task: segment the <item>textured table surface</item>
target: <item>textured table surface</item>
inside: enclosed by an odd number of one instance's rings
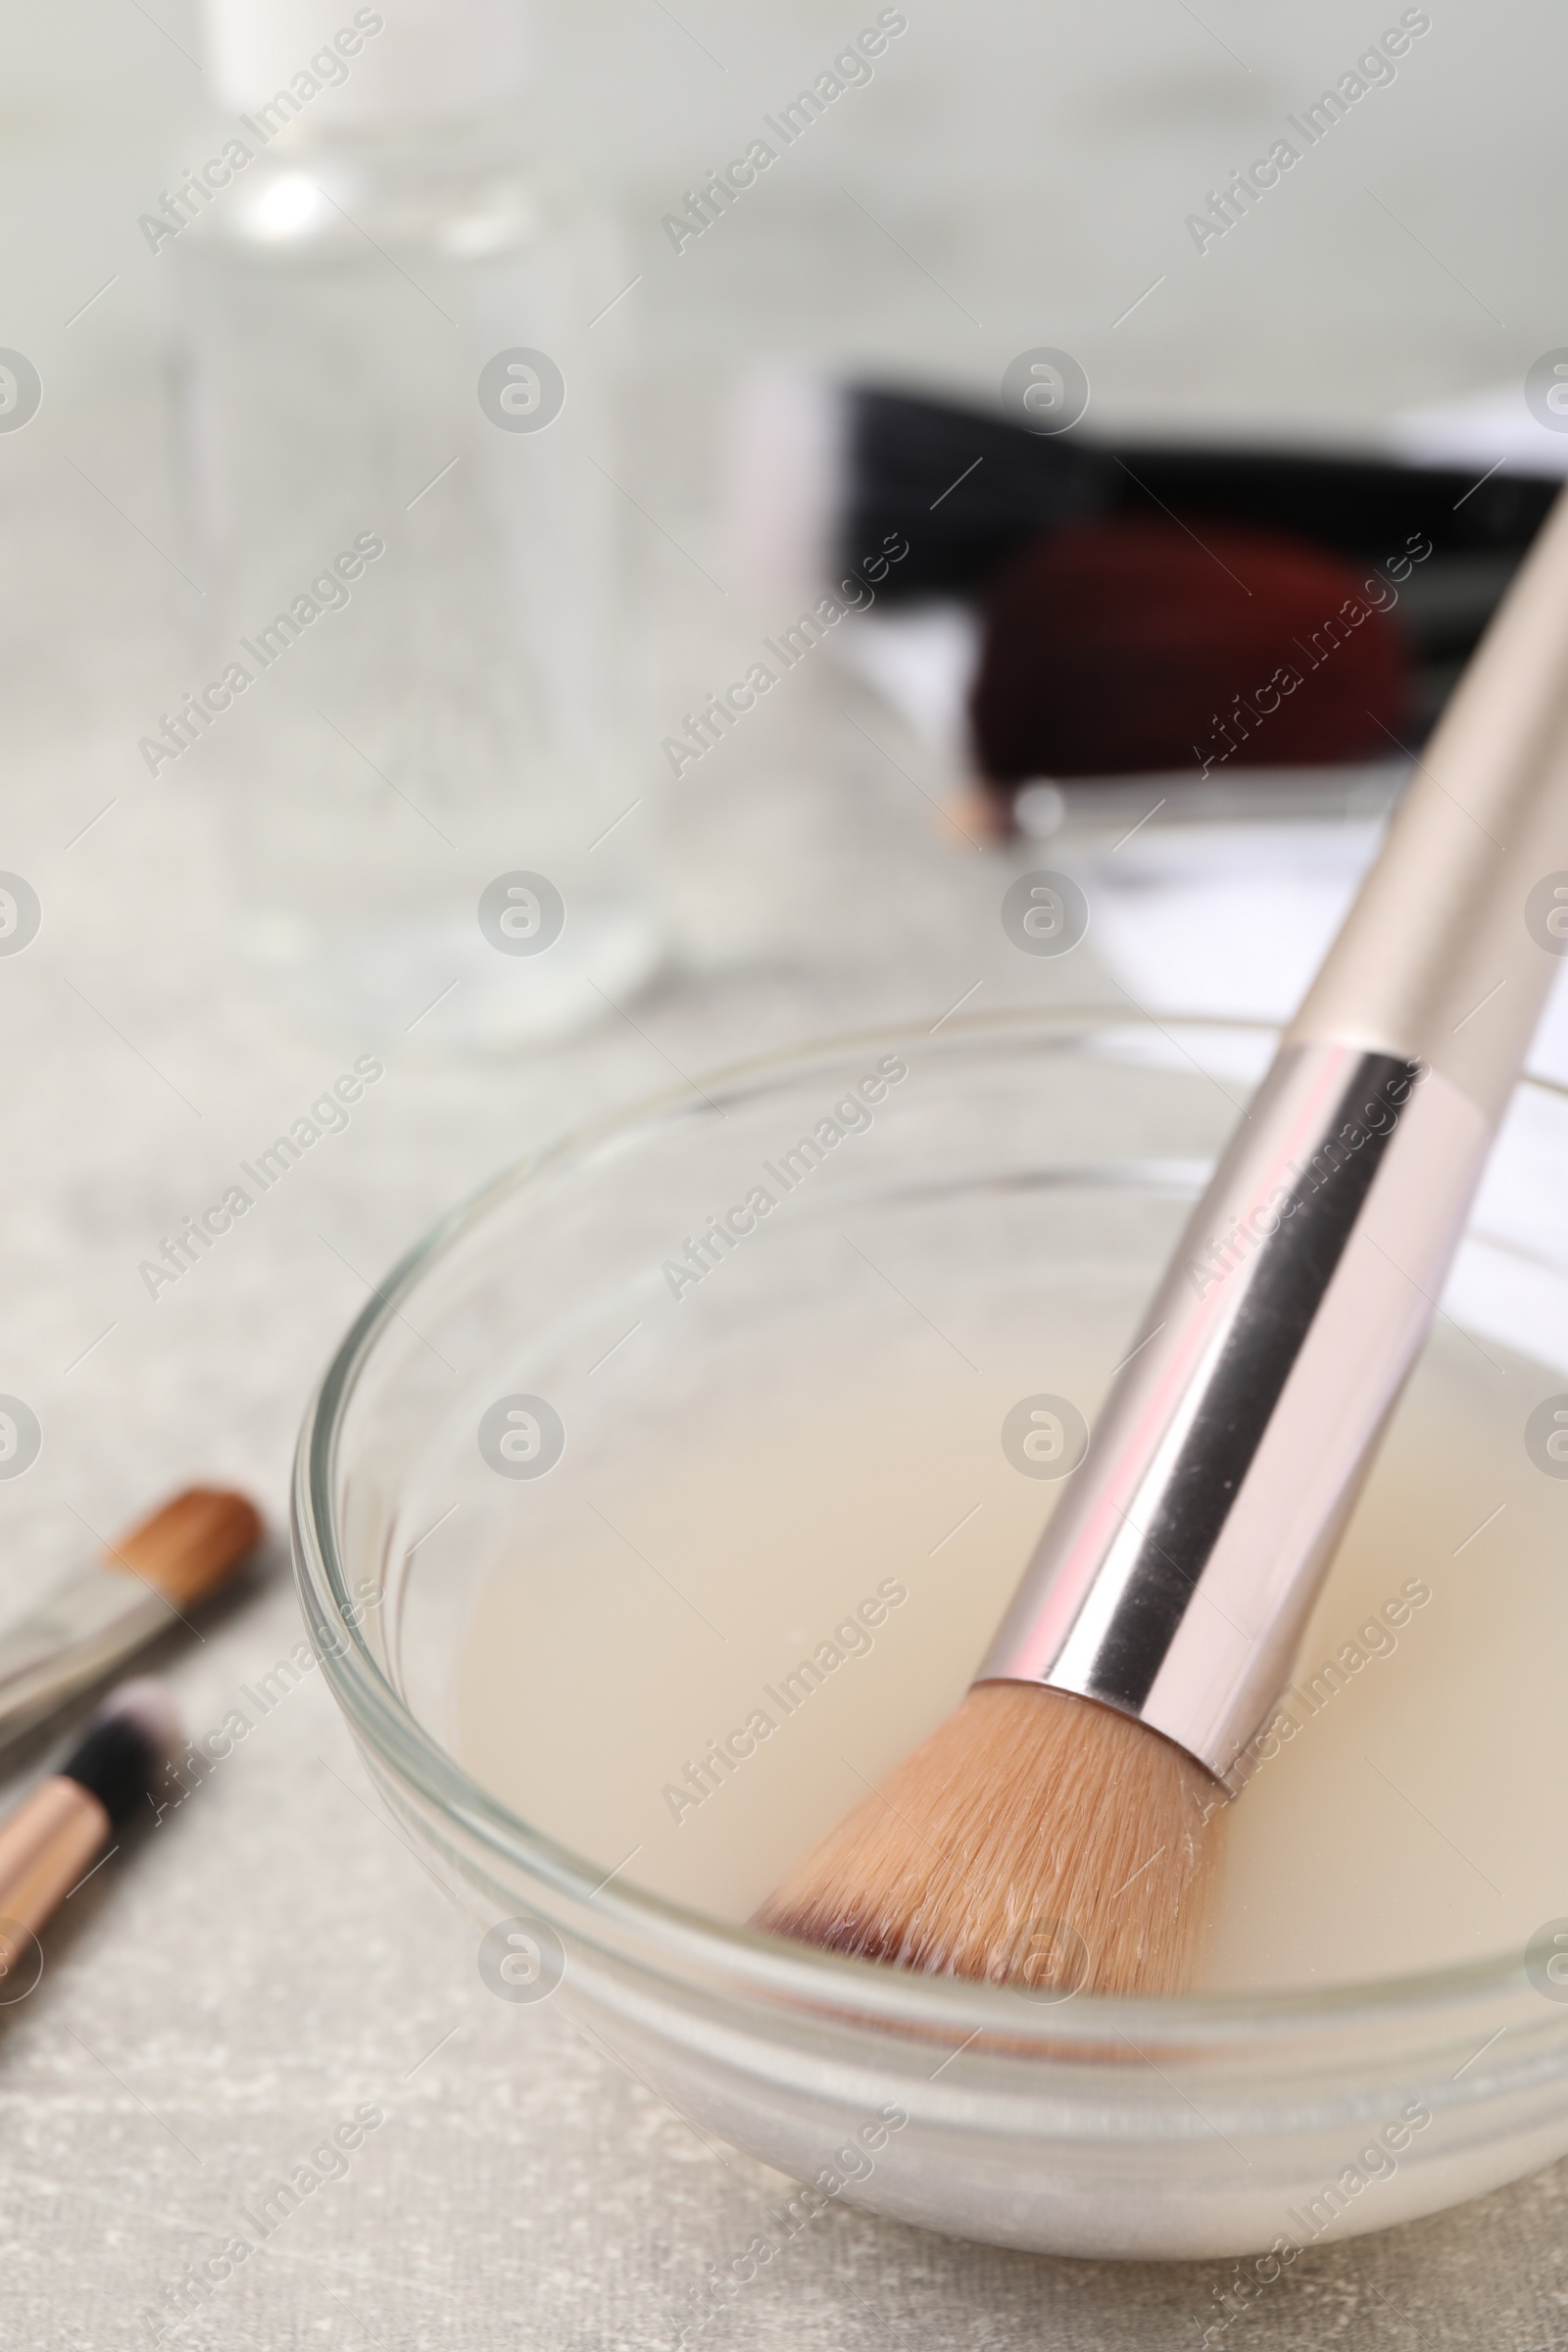
[[[0,2277],[9,2342],[89,2349],[134,2343],[177,2315],[180,2281],[366,2102],[385,2121],[224,2285],[191,2297],[176,2340],[223,2348],[295,2344],[660,2347],[708,2259],[746,2237],[781,2186],[762,2166],[699,2137],[557,2012],[497,2003],[479,1982],[472,1933],[436,1892],[380,1811],[326,1691],[309,1679],[261,1722],[196,1795],[82,1886],[51,1933],[39,1989],[0,2015]],[[771,968],[671,977],[620,1021],[552,1057],[472,1071],[392,1066],[384,1082],[230,1241],[154,1304],[136,1282],[136,1262],[212,1178],[318,1092],[346,1057],[277,1019],[231,951],[226,878],[191,806],[147,807],[111,842],[114,811],[65,860],[93,749],[54,762],[15,864],[37,873],[52,918],[26,955],[0,965],[7,1049],[4,1386],[39,1410],[46,1445],[28,1477],[0,1486],[8,1598],[18,1599],[141,1500],[186,1475],[233,1476],[281,1515],[290,1446],[309,1386],[379,1270],[446,1202],[505,1156],[571,1116],[742,1051],[885,1011],[939,1013],[980,980],[983,1002],[1109,989],[1087,956],[1019,977],[995,913],[1007,868],[934,841],[919,802],[888,801],[868,830],[837,821],[827,793],[798,810],[802,849],[838,859],[809,911],[815,969],[789,954],[790,907],[779,906]],[[1030,2258],[921,2235],[835,2206],[708,2334],[712,2346],[1154,2347],[1200,2340],[1225,2265],[1123,2267]],[[1258,2315],[1236,2323],[1284,2346],[1568,2344],[1567,2165],[1450,2216],[1303,2257]],[[212,1726],[298,1639],[286,1564],[275,1553],[246,1590],[168,1638],[159,1656],[192,1727]],[[797,710],[777,760],[808,757],[826,704]],[[875,794],[851,761],[836,786]]]
[[[16,320],[0,341],[38,348],[54,392],[36,425],[0,448],[5,739],[0,864],[34,881],[46,922],[27,954],[0,961],[1,1389],[34,1405],[45,1446],[27,1477],[0,1484],[6,1609],[180,1479],[233,1478],[281,1519],[290,1450],[309,1388],[376,1276],[442,1208],[503,1160],[573,1117],[806,1033],[897,1013],[1105,992],[1092,955],[1021,972],[996,919],[1009,867],[933,835],[918,750],[844,677],[812,679],[753,750],[670,815],[669,850],[685,914],[676,962],[634,1013],[551,1055],[468,1069],[401,1064],[228,1241],[155,1303],[135,1271],[161,1235],[348,1064],[355,1047],[296,1031],[263,999],[238,956],[221,810],[194,761],[150,783],[133,759],[143,715],[186,674],[189,610],[161,554],[173,534],[156,368],[157,296],[138,278],[133,219],[182,134],[189,18],[82,6],[47,37],[3,162]],[[171,2340],[226,2352],[299,2345],[655,2352],[710,2259],[747,2237],[782,2185],[760,2164],[706,2143],[548,2004],[514,2008],[484,1990],[469,1927],[446,1905],[382,1815],[326,1691],[310,1678],[268,1715],[195,1796],[81,1886],[49,1933],[42,1984],[0,2015],[0,2341],[54,2352]],[[979,380],[1035,334],[1019,222],[1028,87],[1051,90],[1044,204],[1059,229],[1055,302],[1125,411],[1205,406],[1354,420],[1511,375],[1558,337],[1559,234],[1515,114],[1544,104],[1560,36],[1533,7],[1441,25],[1383,112],[1237,255],[1183,256],[1180,220],[1208,175],[1368,37],[1349,8],[1279,39],[1250,93],[1226,58],[1257,35],[1245,10],[1213,6],[1219,47],[1191,12],[1138,11],[1136,53],[1062,30],[1060,59],[1021,9],[977,27],[944,8],[907,82],[864,97],[864,144],[803,166],[801,205],[680,279],[650,322],[671,482],[663,519],[710,556],[702,503],[711,354],[747,300],[758,345],[789,342],[789,320],[763,301],[819,232],[839,236],[840,174],[989,320],[981,340],[850,217],[842,275],[799,303],[801,335]],[[1128,2267],[1029,2257],[915,2233],[834,2204],[706,2334],[711,2349],[1137,2352],[1200,2342],[1227,2265]],[[1305,2255],[1225,2341],[1238,2347],[1568,2347],[1568,2163],[1450,2215]],[[645,223],[728,129],[810,62],[779,32],[733,104],[662,12],[614,11],[628,65],[596,133],[633,161]],[[156,1652],[192,1728],[211,1725],[299,1639],[286,1564],[275,1545],[252,1582]],[[351,2116],[381,2119],[227,2282],[180,2302],[180,2281]],[[697,617],[666,661],[670,697],[723,668]],[[1152,298],[1114,341],[1109,318],[1166,265],[1190,271],[1169,314]],[[1354,190],[1367,177],[1444,252],[1428,261]],[[813,5],[807,47],[829,51],[860,18]],[[568,119],[588,122],[593,40],[580,34],[579,82]],[[7,1760],[4,1799],[42,1764],[42,1742]],[[74,328],[64,321],[114,270],[122,280]],[[947,85],[975,93],[976,120],[941,113]],[[1472,139],[1473,175],[1451,172],[1450,126]],[[725,11],[682,12],[722,50]]]

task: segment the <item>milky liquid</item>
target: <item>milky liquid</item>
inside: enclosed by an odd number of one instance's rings
[[[796,1405],[706,1416],[677,1461],[567,1500],[489,1581],[476,1607],[458,1673],[456,1745],[466,1768],[531,1824],[635,1885],[738,1923],[826,1829],[958,1701],[1060,1489],[1015,1470],[1001,1444],[1002,1421],[1025,1391],[969,1374],[956,1359],[953,1380],[880,1382],[873,1368],[813,1365]],[[1302,1642],[1287,1707],[1296,1728],[1230,1809],[1228,1854],[1203,1977],[1215,1988],[1360,1981],[1500,1953],[1568,1910],[1568,1741],[1560,1734],[1568,1683],[1568,1486],[1537,1470],[1522,1443],[1527,1414],[1561,1379],[1442,1321],[1401,1405]],[[1052,1386],[1093,1415],[1113,1358],[1103,1329],[1055,1332]]]

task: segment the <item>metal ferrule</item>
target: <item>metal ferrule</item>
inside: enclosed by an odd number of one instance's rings
[[[91,1563],[45,1596],[26,1616],[0,1632],[0,1749],[178,1620],[176,1611],[164,1595],[127,1571]]]
[[[1096,1422],[1087,1457],[1055,1510],[977,1679],[1037,1682],[1119,1708],[1178,1742],[1233,1792],[1246,1782],[1253,1745],[1285,1685],[1304,1623],[1384,1426],[1423,1341],[1492,1139],[1489,1121],[1461,1090],[1414,1061],[1335,1042],[1281,1051],[1188,1227],[1142,1331]]]

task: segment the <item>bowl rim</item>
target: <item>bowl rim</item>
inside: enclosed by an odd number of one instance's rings
[[[373,1761],[477,1840],[495,1862],[566,1899],[573,1909],[572,1936],[643,1968],[721,1980],[736,1996],[834,2017],[841,2026],[897,2027],[965,2042],[989,2033],[1018,2051],[1022,2034],[1017,1988],[925,1976],[820,1950],[715,1918],[630,1885],[528,1824],[469,1775],[409,1709],[370,1650],[340,1551],[332,1497],[343,1420],[376,1346],[424,1278],[501,1204],[546,1177],[643,1132],[718,1115],[722,1102],[875,1046],[920,1049],[937,1034],[920,1016],[818,1035],[720,1065],[680,1087],[634,1099],[565,1128],[513,1159],[457,1202],[396,1261],[345,1334],[308,1402],[293,1464],[291,1527],[296,1584],[307,1631],[336,1699]],[[1038,2039],[1061,2057],[1076,2043],[1103,2048],[1106,2034],[1156,2036],[1168,2051],[1281,2039],[1319,2028],[1389,2024],[1394,2017],[1494,2001],[1525,1990],[1527,1953],[1512,1949],[1453,1966],[1322,1986],[1141,1996],[1075,1993],[1053,2003],[1028,1995]],[[1059,1048],[1111,1032],[1279,1036],[1286,1023],[1254,1016],[1171,1012],[1157,1020],[1132,1006],[1093,1003],[1054,1007],[1011,1007],[941,1020],[945,1046],[997,1044],[1013,1035]],[[1526,1070],[1517,1084],[1568,1103],[1568,1084]],[[582,1923],[589,1902],[606,1931],[598,1937]]]

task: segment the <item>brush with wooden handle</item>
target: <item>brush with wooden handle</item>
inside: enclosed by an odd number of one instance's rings
[[[182,1491],[51,1592],[20,1620],[0,1631],[0,1749],[74,1693],[99,1680],[221,1585],[254,1549],[263,1532],[262,1518],[247,1497],[233,1491],[195,1488]]]
[[[1428,1327],[1494,1133],[1568,938],[1568,493],[1562,494],[1454,695],[1364,885],[1187,1228],[1095,1431],[1090,1451],[1051,1521],[970,1692],[957,1710],[797,1868],[754,1924],[837,1951],[985,1981],[1030,1982],[1041,1961],[1070,1953],[1076,1981],[1102,1992],[1164,1992],[1187,1983],[1212,1887],[1226,1800],[1242,1788],[1335,1546]]]

